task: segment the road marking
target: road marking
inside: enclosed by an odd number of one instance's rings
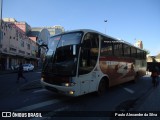
[[[128,88],[123,87],[123,89],[132,94],[134,93],[134,91]]]
[[[35,93],[47,91],[46,89],[39,89],[41,90],[36,90],[32,92]]]
[[[13,110],[16,111],[29,111],[39,108],[53,104],[60,102],[60,100],[49,100],[47,101],[35,104],[29,106],[23,107],[19,109]]]

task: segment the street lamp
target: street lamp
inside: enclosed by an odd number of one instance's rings
[[[104,20],[105,24],[107,21],[108,20]],[[105,28],[105,35],[106,33],[106,26]]]

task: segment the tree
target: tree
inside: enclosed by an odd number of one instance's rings
[[[150,51],[146,49],[143,49],[146,51],[147,55],[150,54]]]

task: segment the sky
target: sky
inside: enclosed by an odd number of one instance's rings
[[[70,30],[81,29],[92,29],[106,34],[115,38],[121,39],[133,44],[138,40],[142,40],[144,49],[148,50],[150,53],[150,55],[157,55],[160,51],[160,0],[3,0],[2,14],[2,18],[14,18],[18,21],[24,21],[28,23],[32,27],[47,27],[52,26],[59,25],[63,26],[66,31]],[[104,22],[105,19],[108,22]]]

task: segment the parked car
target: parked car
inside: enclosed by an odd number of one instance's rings
[[[34,66],[31,64],[23,64],[23,70],[26,71],[33,71],[34,70]]]

